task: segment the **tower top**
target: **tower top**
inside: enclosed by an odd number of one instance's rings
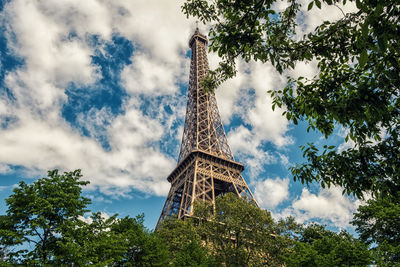
[[[189,42],[190,47],[192,51],[191,56],[191,63],[189,79],[189,83],[187,105],[187,111],[185,119],[184,133],[182,139],[181,147],[178,160],[180,162],[193,151],[197,150],[230,160],[234,161],[233,155],[229,147],[218,109],[214,93],[204,90],[201,82],[206,78],[209,73],[209,68],[206,49],[208,40],[206,36],[200,33],[197,27]]]
[[[207,46],[208,41],[207,36],[200,33],[199,29],[198,28],[197,26],[196,29],[189,42],[189,47],[191,48],[195,40],[198,40],[204,42]]]

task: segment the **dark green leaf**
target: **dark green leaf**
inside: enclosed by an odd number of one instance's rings
[[[311,10],[313,6],[314,2],[310,2],[308,5],[308,6],[307,10]]]
[[[320,0],[315,0],[315,3],[318,8],[321,9],[321,4]]]
[[[364,67],[365,63],[366,64],[368,60],[368,54],[366,49],[364,49],[361,54],[358,60],[359,62],[359,64],[361,68]]]

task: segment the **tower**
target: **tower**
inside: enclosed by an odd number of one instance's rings
[[[157,228],[161,221],[168,216],[175,215],[180,219],[193,215],[193,201],[209,201],[215,204],[215,196],[231,192],[240,197],[244,196],[255,201],[253,196],[241,174],[244,169],[243,165],[235,161],[229,146],[220,117],[214,93],[203,89],[201,83],[208,73],[209,69],[206,51],[207,37],[202,35],[197,28],[189,42],[189,46],[192,50],[186,113],[184,131],[177,166],[166,179],[172,184],[157,224]]]

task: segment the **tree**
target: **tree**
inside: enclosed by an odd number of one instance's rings
[[[345,231],[337,233],[328,230],[323,226],[317,224],[305,225],[296,223],[292,217],[276,222],[272,219],[270,213],[255,206],[252,202],[229,193],[228,195],[216,197],[215,210],[210,202],[195,202],[194,214],[183,221],[175,218],[165,220],[156,234],[169,246],[172,266],[309,266],[367,266],[373,264],[369,245],[354,237]]]
[[[0,216],[0,249],[5,255],[0,255],[0,261],[1,265],[21,264],[31,266],[86,266],[90,265],[99,266],[164,266],[168,264],[169,260],[167,248],[155,234],[147,230],[144,226],[143,216],[119,218],[117,214],[108,216],[96,211],[87,220],[83,216],[88,210],[89,199],[81,196],[82,187],[89,182],[79,180],[82,176],[79,170],[59,174],[57,170],[48,171],[48,177],[39,179],[29,185],[22,181],[6,201],[8,206],[7,215]]]
[[[74,265],[83,266],[93,265],[98,266],[165,266],[169,260],[168,252],[167,248],[155,234],[147,230],[143,224],[143,215],[140,215],[135,218],[126,217],[122,218],[117,218],[117,213],[109,218],[98,212],[92,214],[88,222],[82,220],[72,227],[67,227],[58,243],[58,251],[53,262],[58,266]]]
[[[6,263],[9,256],[8,254],[10,253],[9,248],[12,244],[16,242],[16,236],[13,232],[13,226],[9,219],[7,215],[0,215],[0,266],[2,266]]]
[[[201,245],[199,241],[194,240],[182,248],[182,250],[176,253],[174,261],[172,263],[173,266],[178,267],[184,266],[187,267],[204,267],[221,266],[216,263],[214,259],[209,253],[207,249]]]
[[[299,225],[299,233],[298,240],[291,249],[283,253],[282,257],[288,267],[293,266],[366,266],[371,264],[371,256],[368,250],[368,246],[352,236],[347,232],[343,231],[336,233],[327,230],[321,225],[312,224],[306,227]]]
[[[13,193],[6,201],[8,207],[6,217],[2,220],[1,243],[14,249],[7,254],[11,262],[27,264],[28,265],[45,265],[51,263],[57,249],[57,243],[60,239],[65,226],[68,224],[77,222],[79,217],[85,213],[90,200],[81,196],[82,187],[89,182],[79,180],[81,176],[80,170],[59,174],[57,170],[48,171],[48,177],[42,178],[28,185],[24,182],[20,182],[18,187],[13,190]],[[27,245],[32,246],[32,250],[25,249]]]
[[[10,243],[12,239],[12,237],[8,236],[7,233],[10,229],[10,224],[6,215],[0,215],[0,266],[12,266],[11,264],[7,262],[8,258],[8,254],[10,253],[8,246],[4,244]],[[3,234],[5,237],[5,239],[3,239]]]
[[[366,204],[360,206],[355,214],[352,223],[356,228],[356,230],[360,235],[360,239],[368,244],[372,244],[374,246],[373,251],[375,255],[376,264],[380,266],[395,266],[400,264],[400,192],[397,192],[397,194],[389,196],[383,196],[368,200]]]
[[[318,62],[319,74],[311,79],[289,77],[287,86],[283,90],[269,91],[273,99],[273,106],[286,107],[285,116],[295,124],[301,120],[307,121],[309,129],[318,130],[327,138],[332,134],[335,128],[343,127],[347,133],[345,140],[354,142],[354,146],[341,152],[334,146],[325,146],[322,150],[312,143],[302,146],[303,156],[308,160],[291,168],[294,178],[308,184],[314,181],[320,182],[322,186],[338,185],[361,198],[365,192],[392,194],[400,190],[400,102],[399,98],[400,72],[400,8],[399,1],[353,0],[310,0],[308,10],[316,7],[322,9],[322,3],[335,6],[341,10],[339,5],[348,2],[355,2],[358,9],[333,22],[325,21],[312,32],[300,38],[295,37],[300,4],[297,0],[288,0],[288,7],[280,13],[272,9],[277,0],[253,0],[245,1],[223,0],[208,1],[200,0],[187,0],[182,7],[184,13],[188,16],[195,16],[201,21],[210,25],[210,50],[218,53],[222,60],[218,67],[202,83],[210,89],[214,89],[222,82],[236,75],[235,59],[239,58],[271,63],[281,73],[294,68],[297,62],[314,60]]]
[[[111,227],[111,231],[123,237],[121,243],[124,244],[125,248],[122,259],[117,262],[117,266],[166,266],[169,261],[169,257],[167,245],[154,233],[147,230],[144,225],[144,215],[140,215],[135,218],[126,217],[121,219]]]
[[[126,249],[124,236],[118,234],[110,229],[118,222],[116,214],[108,218],[104,217],[99,211],[91,215],[87,222],[81,218],[81,220],[75,221],[69,221],[64,228],[61,236],[57,243],[57,251],[52,262],[53,265],[62,266],[72,265],[85,266],[91,265],[100,266],[110,266],[115,262],[121,260]]]
[[[194,209],[194,215],[199,233],[205,238],[206,247],[210,247],[215,257],[216,262],[225,266],[259,266],[263,265],[274,266],[281,266],[282,262],[278,255],[287,248],[287,243],[281,241],[287,237],[279,235],[278,225],[274,221],[268,211],[261,209],[251,202],[244,198],[240,198],[230,193],[216,199],[214,212],[212,203],[205,202],[197,204]]]
[[[206,247],[202,246],[201,234],[192,220],[179,220],[174,217],[172,218],[168,218],[162,222],[161,228],[157,230],[156,234],[168,247],[170,256],[170,260],[174,266],[213,266],[215,260],[210,256],[211,252]]]

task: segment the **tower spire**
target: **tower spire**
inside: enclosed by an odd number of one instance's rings
[[[208,74],[209,68],[206,51],[206,47],[208,42],[207,37],[199,32],[197,27],[189,42],[189,46],[192,50],[187,103],[187,111],[185,121],[184,132],[179,155],[178,162],[182,161],[192,150],[199,150],[228,159],[235,160],[230,149],[220,117],[214,93],[204,90],[201,82]]]
[[[199,32],[198,27],[188,42],[192,52],[191,59],[187,105],[184,129],[177,166],[166,179],[172,184],[156,227],[159,227],[160,222],[168,216],[175,215],[181,219],[193,215],[193,201],[211,201],[215,206],[215,196],[231,192],[240,197],[246,197],[256,202],[253,196],[241,174],[244,169],[243,165],[235,161],[229,146],[220,117],[214,93],[204,89],[201,82],[208,75],[209,69],[206,51],[208,41],[207,37]]]

